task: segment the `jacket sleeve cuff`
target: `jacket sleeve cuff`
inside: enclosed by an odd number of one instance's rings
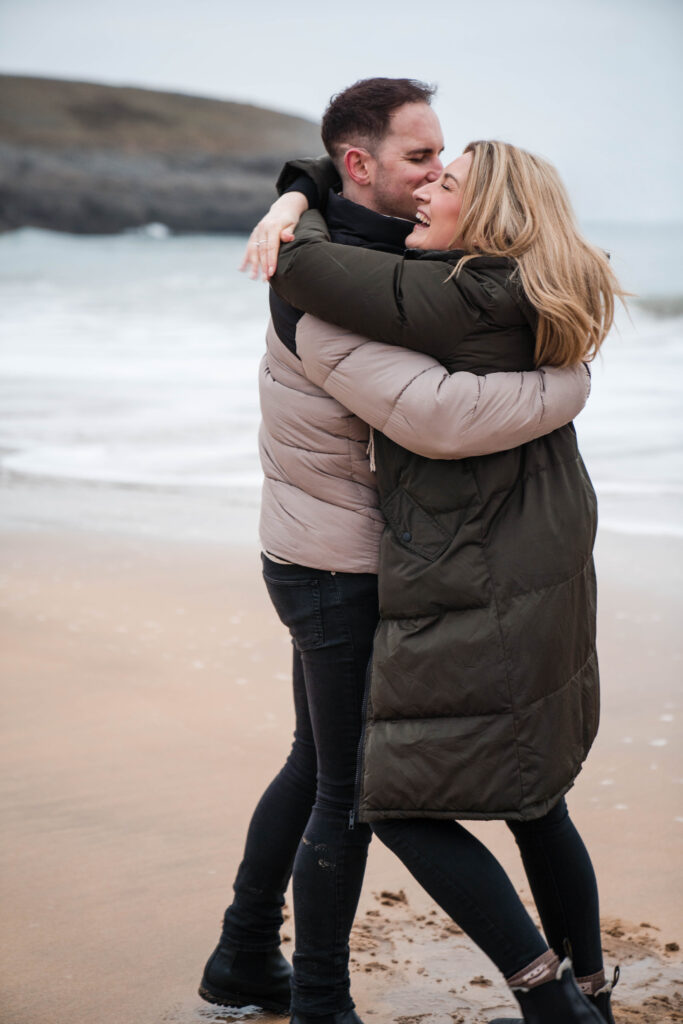
[[[320,205],[325,202],[329,189],[337,190],[341,189],[341,182],[337,171],[329,157],[325,156],[320,158],[303,158],[290,161],[286,163],[281,172],[276,183],[276,188],[279,195],[289,190],[291,185],[299,176],[304,175],[309,178],[317,191],[318,199],[315,205]]]
[[[309,209],[316,209],[320,207],[319,195],[317,187],[310,177],[304,174],[301,174],[293,180],[280,194],[286,194],[290,192],[298,192],[304,195],[308,202]]]

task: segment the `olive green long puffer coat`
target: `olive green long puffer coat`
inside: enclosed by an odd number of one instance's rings
[[[595,640],[596,594],[592,551],[596,527],[596,501],[571,424],[531,443],[492,455],[453,461],[430,460],[402,449],[381,434],[374,435],[380,503],[387,522],[380,547],[380,621],[375,640],[360,769],[359,818],[365,821],[405,817],[531,819],[542,815],[572,786],[596,734],[599,714],[599,687]],[[460,253],[410,253],[403,257],[329,243],[323,217],[313,211],[304,216],[292,243],[283,248],[273,285],[279,294],[300,309],[378,340],[431,353],[451,371],[521,370],[533,366],[535,313],[511,278],[515,264],[503,258],[478,257],[446,281]]]

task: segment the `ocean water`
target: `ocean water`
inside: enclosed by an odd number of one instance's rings
[[[237,273],[245,240],[242,236],[172,236],[160,226],[112,237],[79,237],[26,229],[0,236],[0,522],[6,527],[60,523],[207,538],[228,536],[223,524],[245,520],[249,537],[254,533],[261,477],[257,448],[258,410],[257,375],[267,316],[267,288]],[[594,366],[592,397],[576,423],[582,450],[600,499],[601,529],[682,536],[683,530],[683,226],[640,226],[588,225],[588,236],[611,252],[614,265],[625,286],[639,295],[623,313]]]

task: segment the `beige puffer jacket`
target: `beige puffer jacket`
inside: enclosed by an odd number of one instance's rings
[[[267,350],[262,361],[259,376],[262,423],[259,438],[261,460],[264,474],[259,535],[264,551],[283,559],[313,568],[358,573],[377,571],[377,551],[384,524],[366,452],[370,428],[304,376],[301,360],[279,340],[271,320],[266,334]]]
[[[379,543],[384,525],[367,451],[371,424],[403,447],[433,459],[458,459],[512,448],[549,433],[572,420],[586,404],[591,381],[585,367],[477,375],[465,372],[449,374],[439,362],[423,354],[375,343],[306,314],[297,326],[298,359],[278,338],[271,321],[266,334],[267,350],[260,367],[260,395],[263,420],[259,440],[264,477],[260,525],[261,546],[276,557],[317,569],[359,573],[377,573]],[[350,412],[346,405],[352,406],[364,419]]]

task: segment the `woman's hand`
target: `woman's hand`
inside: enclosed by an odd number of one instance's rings
[[[269,211],[258,223],[250,235],[241,267],[242,271],[250,270],[251,279],[257,280],[260,272],[266,282],[275,273],[280,243],[293,240],[294,236],[293,232],[301,216],[308,208],[308,200],[301,192],[287,192],[277,199],[271,206]]]

